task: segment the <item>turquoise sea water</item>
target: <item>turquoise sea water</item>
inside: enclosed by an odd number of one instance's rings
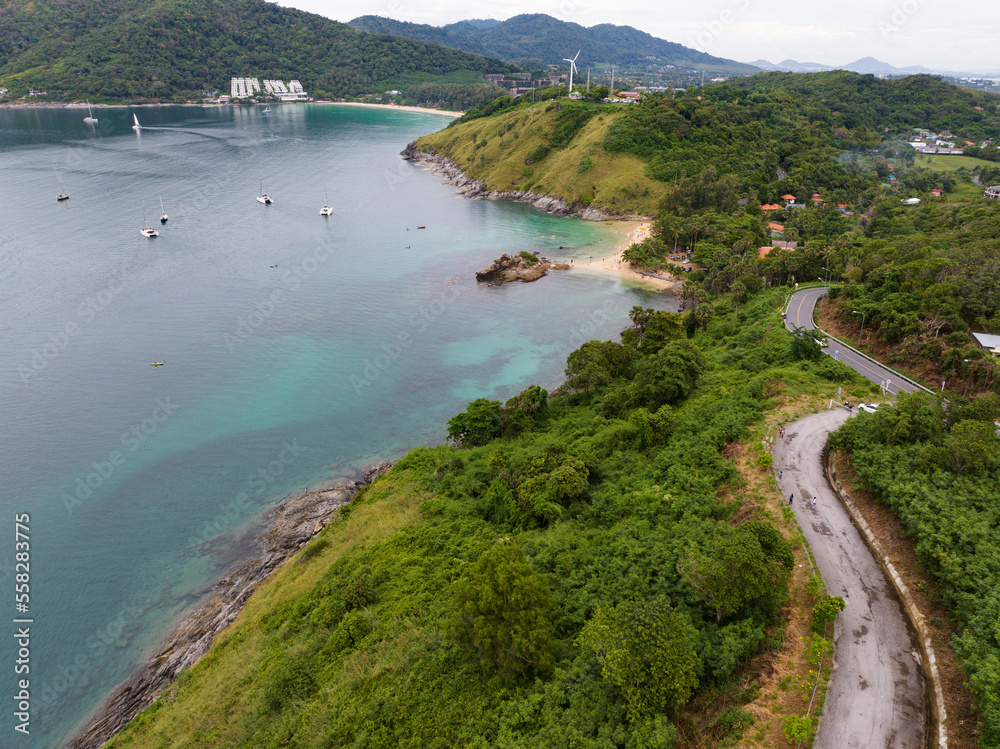
[[[136,109],[145,130],[135,135],[128,109],[100,109],[96,128],[85,125],[80,110],[0,110],[0,439],[5,457],[0,517],[0,621],[14,619],[14,515],[30,513],[32,734],[15,733],[9,708],[0,720],[0,746],[57,747],[117,683],[126,678],[211,583],[250,552],[245,536],[264,510],[294,492],[354,476],[365,465],[444,438],[446,421],[475,397],[507,398],[533,382],[550,388],[559,383],[566,355],[586,339],[615,337],[634,304],[675,309],[676,300],[612,279],[574,272],[554,273],[534,284],[477,286],[473,274],[501,253],[526,249],[556,259],[606,256],[622,237],[604,226],[544,215],[525,205],[458,199],[450,187],[397,155],[409,141],[448,123],[441,115],[334,106],[279,106],[269,116],[252,109],[173,107]],[[0,697],[16,695],[14,623],[0,650]],[[162,235],[152,241],[140,236],[144,210]],[[275,203],[256,203],[261,181]],[[335,214],[321,218],[325,188]],[[60,176],[71,199],[56,203]],[[170,220],[159,226],[160,196]]]

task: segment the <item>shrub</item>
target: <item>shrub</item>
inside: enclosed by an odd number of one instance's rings
[[[329,546],[329,541],[325,539],[319,539],[307,545],[305,549],[301,553],[298,559],[298,563],[305,563],[316,556]]]
[[[549,587],[545,579],[527,564],[520,549],[508,539],[501,539],[477,561],[471,573],[459,582],[456,596],[457,612],[451,629],[459,643],[477,654],[484,665],[494,667],[507,675],[548,668],[553,661],[550,640],[551,626],[544,612],[552,605]]]
[[[545,159],[550,152],[550,147],[544,144],[540,144],[528,154],[527,164],[536,163]]]
[[[843,611],[846,605],[843,599],[837,596],[825,596],[813,606],[811,628],[813,632],[820,634],[824,633],[828,625],[834,622],[839,612]]]

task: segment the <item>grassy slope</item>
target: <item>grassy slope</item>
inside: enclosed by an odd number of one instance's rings
[[[234,688],[255,679],[264,641],[261,622],[268,613],[303,596],[314,587],[337,560],[384,540],[401,530],[420,522],[419,505],[425,494],[397,477],[379,480],[366,494],[374,501],[355,504],[347,521],[331,523],[320,536],[329,544],[305,563],[301,562],[302,554],[280,568],[254,593],[233,625],[216,638],[211,650],[194,668],[181,676],[184,690],[178,690],[176,685],[110,743],[108,747],[196,747],[208,741],[222,745],[238,745],[245,737],[244,725],[236,718],[253,712],[256,708],[256,691]]]
[[[926,167],[935,171],[944,172],[953,172],[963,167],[970,172],[976,168],[990,168],[995,167],[997,163],[982,159],[963,155],[959,156],[937,155],[917,154],[914,165],[918,167]]]
[[[622,112],[620,108],[602,107],[601,112],[590,119],[566,148],[554,150],[544,159],[526,166],[525,162],[536,147],[548,141],[556,116],[554,101],[524,105],[499,115],[457,124],[437,133],[420,138],[417,142],[419,148],[432,151],[452,159],[468,174],[499,190],[523,189],[564,198],[569,202],[592,198],[593,204],[616,212],[652,214],[669,187],[647,176],[644,163],[636,157],[605,152],[602,145],[609,128]],[[580,166],[585,157],[589,157],[594,167],[582,172]],[[480,147],[485,138],[487,146]]]

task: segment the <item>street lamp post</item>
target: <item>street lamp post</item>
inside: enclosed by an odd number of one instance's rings
[[[826,275],[826,283],[829,283],[829,280],[832,275],[832,271],[828,268],[827,267],[823,267],[821,268],[828,273],[824,274]]]
[[[865,320],[866,312],[852,311],[853,314],[862,314],[862,320],[861,329],[859,333],[859,341],[858,346],[861,347],[861,342]]]

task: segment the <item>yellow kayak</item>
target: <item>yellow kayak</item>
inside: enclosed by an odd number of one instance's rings
[[[161,361],[159,362],[152,362],[151,365],[154,366],[161,366],[165,364],[165,361]]]

